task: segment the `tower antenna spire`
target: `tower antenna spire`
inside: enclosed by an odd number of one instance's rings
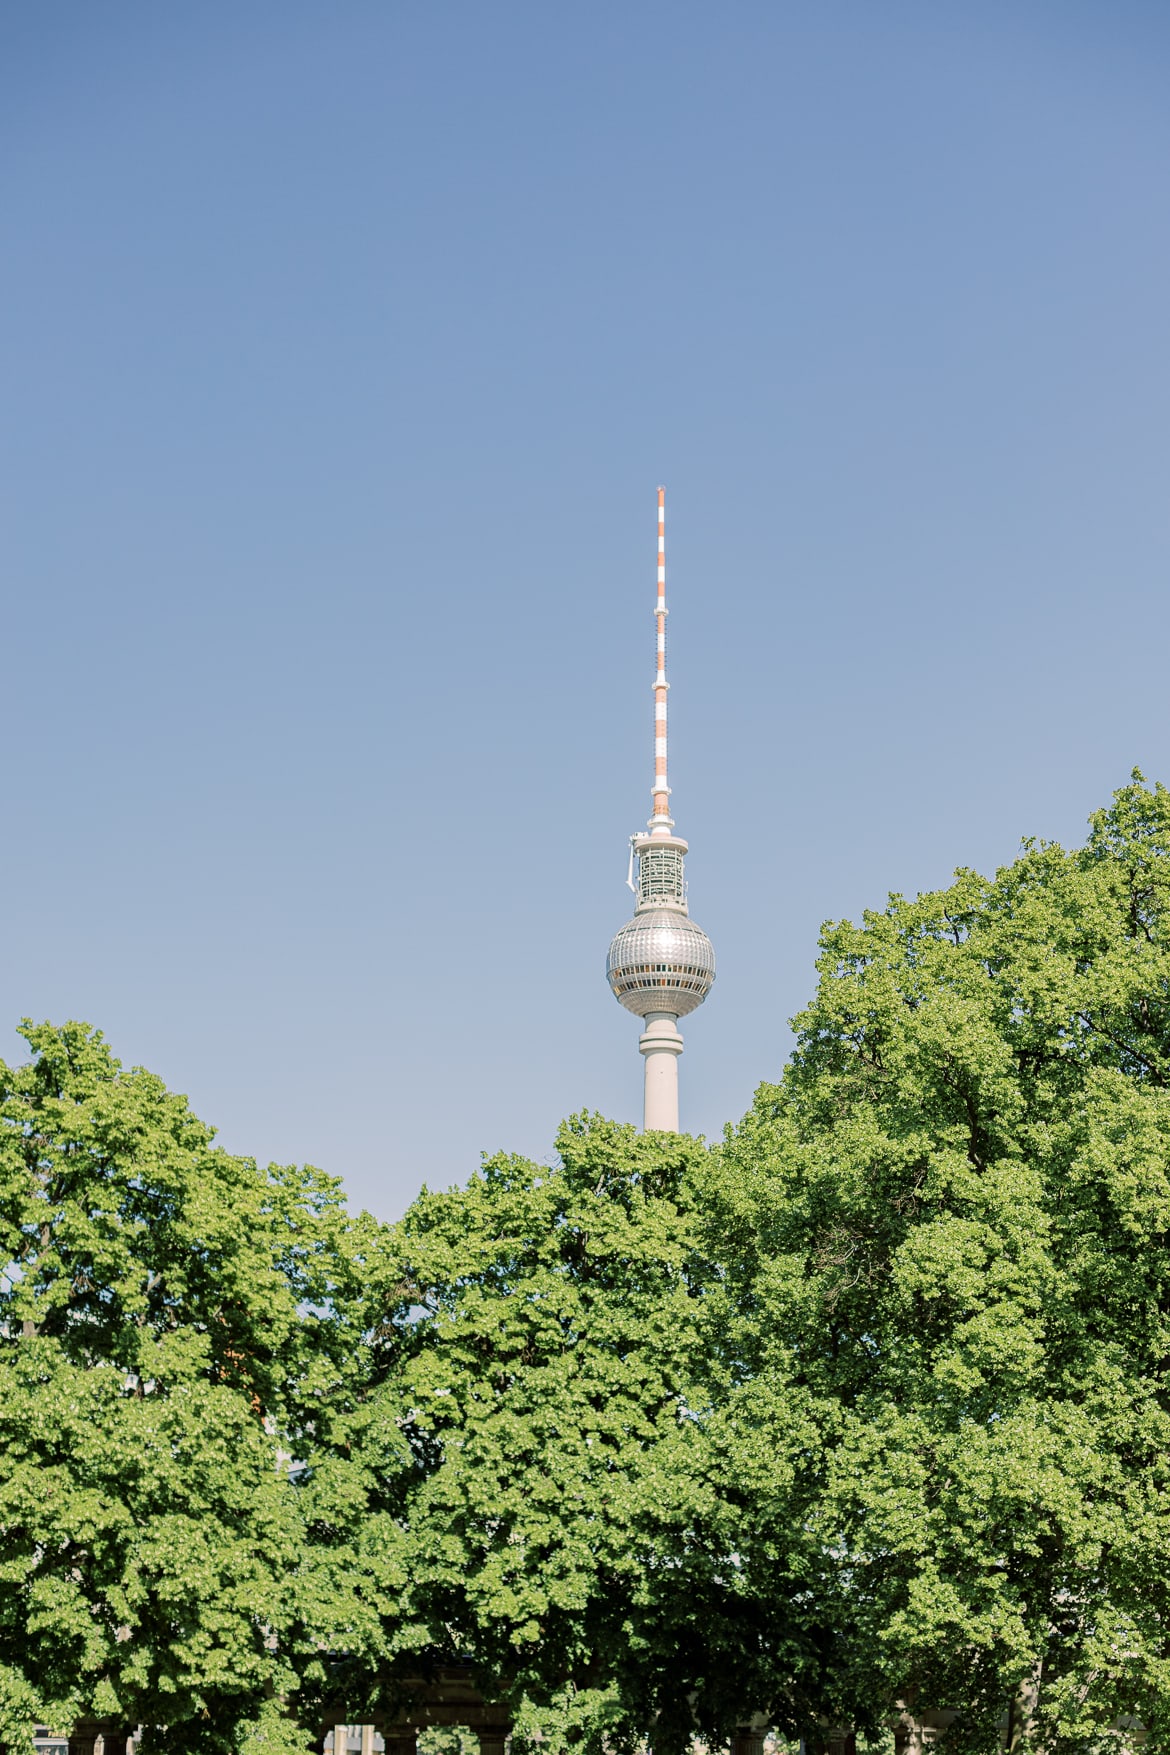
[[[655,712],[655,758],[652,813],[648,830],[631,837],[631,885],[637,897],[634,916],[612,939],[607,965],[607,980],[617,1000],[645,1022],[638,1046],[644,1058],[644,1129],[678,1132],[678,1060],[684,1045],[676,1023],[703,1002],[715,978],[714,952],[707,936],[689,916],[684,866],[689,844],[674,834],[667,766],[667,721],[665,549],[665,489],[658,487],[657,600],[656,604],[657,664],[654,686]]]
[[[655,762],[652,815],[648,825],[654,838],[669,836],[674,823],[670,815],[667,748],[667,696],[669,685],[666,675],[666,620],[668,612],[666,603],[665,530],[665,489],[660,485],[657,492],[658,522],[657,545],[657,598],[655,612],[657,642],[656,647],[656,674],[654,688],[655,714]]]

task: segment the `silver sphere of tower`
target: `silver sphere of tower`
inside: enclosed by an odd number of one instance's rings
[[[634,917],[618,930],[610,945],[607,961],[607,979],[612,992],[626,1009],[643,1018],[655,1013],[683,1017],[704,1001],[715,979],[715,957],[710,939],[687,914],[683,863],[688,844],[674,836],[658,838],[636,837],[634,844],[639,866],[638,903]]]
[[[674,911],[656,910],[637,915],[619,930],[612,941],[607,960],[607,978],[614,995],[627,1009],[641,1017],[660,1012],[679,1017],[689,1014],[705,999],[715,979],[715,962],[712,944],[705,932],[688,917]]]

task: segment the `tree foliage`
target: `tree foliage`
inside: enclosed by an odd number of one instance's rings
[[[353,1718],[439,1659],[463,1658],[515,1707],[518,1734],[551,1749],[684,1748],[697,1730],[717,1742],[754,1711],[813,1748],[837,1723],[884,1735],[894,1715],[953,1709],[955,1749],[1115,1747],[1116,1726],[1140,1717],[1153,1751],[1170,1746],[1170,797],[1134,776],[1076,850],[1034,843],[992,879],[961,871],[948,887],[824,929],[816,995],[799,1018],[792,1061],[718,1147],[578,1116],[561,1130],[553,1164],[494,1157],[460,1189],[422,1193],[397,1227],[349,1218],[329,1178],[232,1157],[156,1078],[122,1070],[93,1031],[27,1027],[31,1064],[0,1070],[0,1221],[8,1269],[0,1344],[0,1739],[94,1710],[145,1722],[169,1749],[299,1748],[321,1702],[345,1699]]]
[[[277,1702],[297,1685],[298,1644],[319,1613],[289,1460],[315,1444],[320,1404],[336,1394],[355,1343],[348,1321],[360,1250],[334,1184],[317,1172],[258,1166],[220,1150],[185,1102],[140,1068],[126,1074],[99,1035],[85,1027],[24,1026],[33,1061],[0,1071],[0,1250],[6,1263],[0,1353],[0,1738],[17,1740],[38,1720],[64,1725],[94,1712],[167,1728],[167,1747],[234,1749],[251,1733],[273,1747],[300,1746]]]
[[[671,1632],[686,1622],[675,1549],[708,1493],[695,1459],[703,1444],[696,1332],[702,1281],[695,1254],[694,1142],[580,1117],[563,1127],[552,1167],[506,1156],[490,1159],[463,1189],[421,1194],[392,1238],[394,1298],[387,1301],[389,1365],[370,1400],[375,1448],[396,1427],[408,1447],[411,1468],[402,1472],[398,1453],[362,1517],[361,1551],[394,1611],[384,1642],[407,1662],[433,1649],[471,1654],[485,1685],[509,1693],[525,1728],[548,1740],[622,1743],[659,1713],[677,1713],[685,1682]]]
[[[749,1483],[757,1568],[767,1571],[774,1531],[801,1523],[826,1561],[817,1585],[838,1624],[825,1705],[864,1723],[894,1705],[960,1709],[951,1741],[992,1749],[1010,1701],[1014,1740],[1092,1747],[1116,1721],[1139,1715],[1161,1748],[1170,1706],[1170,1257],[1170,794],[1134,778],[1075,852],[1033,843],[991,882],[966,871],[949,887],[825,931],[816,999],[797,1021],[799,1047],[779,1084],[765,1088],[724,1149],[717,1222],[729,1268],[728,1367],[740,1380],[726,1414],[764,1457]]]

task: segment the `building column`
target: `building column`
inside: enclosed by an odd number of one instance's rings
[[[678,1057],[683,1051],[684,1043],[673,1014],[649,1013],[645,1018],[645,1029],[639,1041],[639,1048],[645,1060],[644,1131],[679,1132],[678,1075]]]

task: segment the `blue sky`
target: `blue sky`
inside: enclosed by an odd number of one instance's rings
[[[1133,765],[1170,780],[1169,16],[1159,5],[839,0],[783,4],[238,4],[195,8],[69,0],[0,15],[0,231],[5,262],[2,516],[6,943],[0,1052],[19,1016],[84,1017],[190,1097],[231,1149],[322,1164],[377,1213],[396,1214],[419,1186],[463,1179],[486,1149],[548,1155],[558,1118],[584,1106],[634,1120],[641,1106],[637,1026],[604,987],[606,943],[627,914],[626,839],[649,812],[655,486],[668,485],[673,806],[691,846],[691,901],[720,958],[714,994],[685,1027],[683,1125],[716,1134],[789,1053],[788,1019],[808,998],[819,923],[1011,858],[1025,833],[1072,841]]]

